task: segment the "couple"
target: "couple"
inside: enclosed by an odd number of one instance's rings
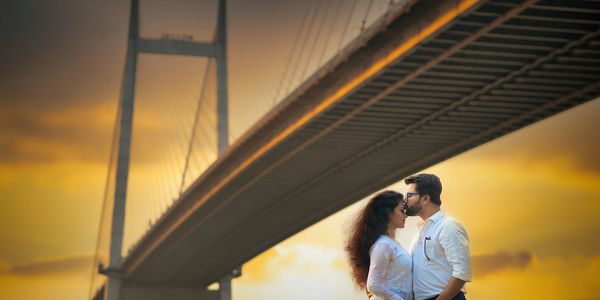
[[[439,178],[432,174],[420,174],[404,179],[408,187],[406,197],[394,191],[385,191],[374,196],[360,214],[353,227],[346,248],[349,256],[355,282],[362,288],[366,288],[370,300],[427,300],[431,299],[444,300],[465,300],[464,284],[471,280],[471,272],[468,235],[462,225],[456,220],[440,210],[442,185]],[[407,216],[419,216],[421,220],[418,225],[418,232],[411,248],[411,254],[395,240],[395,229],[403,228]]]

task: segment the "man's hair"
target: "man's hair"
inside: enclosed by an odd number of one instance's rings
[[[436,175],[423,173],[422,174],[414,175],[409,177],[404,180],[407,185],[414,183],[416,186],[416,190],[421,196],[426,194],[430,196],[432,202],[440,206],[442,202],[440,197],[442,190],[442,185],[440,179]]]

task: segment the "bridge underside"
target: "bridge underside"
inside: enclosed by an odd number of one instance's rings
[[[305,228],[366,196],[415,172],[598,96],[600,75],[600,4],[593,1],[482,1],[471,6],[471,1],[417,1],[409,10],[398,10],[373,27],[265,117],[227,151],[185,194],[140,241],[126,258],[121,271],[125,285],[148,284],[167,286],[206,286],[260,253]],[[459,17],[453,15],[463,10]]]

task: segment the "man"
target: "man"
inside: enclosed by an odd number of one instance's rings
[[[405,182],[408,186],[405,199],[407,206],[406,215],[411,216],[418,216],[422,219],[419,223],[417,236],[412,245],[413,267],[413,289],[416,300],[427,300],[431,299],[442,300],[465,300],[465,282],[471,281],[471,268],[468,237],[463,225],[440,209],[442,185],[440,179],[432,174],[420,174],[406,178]]]

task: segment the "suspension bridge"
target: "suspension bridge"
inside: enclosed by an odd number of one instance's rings
[[[434,0],[390,1],[371,22],[365,22],[374,9],[373,1],[309,1],[303,18],[271,107],[244,133],[236,137],[229,128],[228,111],[236,103],[228,101],[227,1],[219,0],[214,38],[209,42],[200,42],[189,36],[166,35],[157,40],[140,37],[138,0],[131,1],[128,45],[120,99],[89,295],[89,299],[231,299],[231,279],[241,275],[241,267],[247,261],[294,234],[374,192],[420,170],[594,98],[600,94],[600,1],[550,0]],[[173,126],[161,139],[158,134],[138,146],[133,111],[144,104],[135,102],[138,55],[144,53],[157,55],[197,57],[207,59],[199,94],[189,97],[186,109],[170,102],[157,113],[163,119],[157,128]],[[323,30],[323,23],[341,24],[342,42],[353,17],[359,16],[360,30],[343,45],[335,43],[332,31]],[[145,157],[145,169],[136,168],[136,153]],[[208,285],[219,282],[219,290],[207,290]],[[324,60],[327,46],[333,53]],[[312,72],[305,66],[317,62]]]

